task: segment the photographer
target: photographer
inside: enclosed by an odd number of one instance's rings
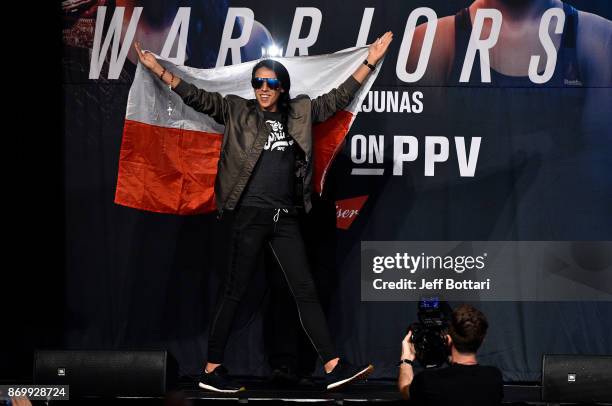
[[[398,387],[403,398],[417,405],[500,405],[503,395],[503,386],[501,372],[495,367],[478,365],[476,354],[487,332],[488,323],[483,313],[471,305],[464,304],[455,309],[452,314],[446,340],[450,350],[450,363],[449,367],[427,369],[419,373],[415,377],[412,365],[416,357],[416,352],[412,339],[412,329],[402,341],[401,363],[399,368]]]

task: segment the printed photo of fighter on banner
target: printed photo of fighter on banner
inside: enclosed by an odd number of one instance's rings
[[[224,399],[314,401],[403,401],[421,405],[480,405],[558,403],[612,404],[612,3],[605,0],[428,0],[419,1],[61,0],[65,243],[63,326],[55,348],[36,348],[31,384],[68,388],[72,400],[87,397],[147,399],[165,404],[190,404]],[[0,386],[0,394],[13,403],[20,393]]]

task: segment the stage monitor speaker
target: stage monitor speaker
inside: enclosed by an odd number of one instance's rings
[[[35,352],[34,361],[34,384],[63,385],[69,385],[69,391],[70,397],[92,396],[103,397],[130,396],[138,397],[161,396],[165,394],[167,390],[174,388],[178,380],[178,369],[176,361],[165,351],[112,351],[92,350],[58,351],[40,350]]]
[[[558,355],[544,354],[542,365],[542,402],[566,402],[581,403],[612,402],[612,356],[606,355]]]

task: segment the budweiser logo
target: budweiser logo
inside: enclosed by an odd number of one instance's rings
[[[348,199],[336,201],[336,206],[337,228],[347,230],[355,219],[356,218],[368,197],[367,195],[365,196],[360,196]]]

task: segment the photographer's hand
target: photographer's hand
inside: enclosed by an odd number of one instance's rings
[[[412,335],[412,331],[409,331],[407,335],[405,337],[402,342],[402,352],[401,359],[408,359],[412,361],[414,361],[415,357],[416,357],[416,353],[414,345],[411,340]]]
[[[403,399],[409,400],[410,396],[410,386],[412,383],[414,376],[412,365],[402,362],[399,367],[398,386],[399,391]],[[411,340],[412,335],[412,331],[409,331],[402,341],[402,349],[401,360],[407,359],[413,361],[417,355],[414,346]]]

